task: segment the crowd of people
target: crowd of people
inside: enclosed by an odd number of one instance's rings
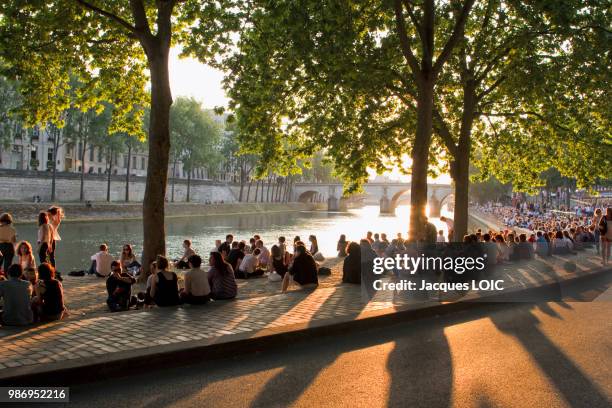
[[[593,206],[578,206],[571,211],[544,210],[536,204],[523,202],[514,206],[490,205],[476,207],[479,211],[493,215],[502,222],[506,229],[490,238],[497,242],[503,240],[510,250],[503,248],[504,258],[512,257],[514,244],[524,241],[531,244],[538,255],[546,255],[568,253],[576,251],[588,246],[594,246],[597,253],[601,255],[603,264],[608,265],[610,258],[610,253],[612,242],[612,207],[602,208],[597,208]],[[521,229],[524,233],[517,233],[513,229]]]
[[[218,240],[208,258],[208,269],[189,239],[183,241],[183,256],[172,261],[160,254],[148,267],[145,290],[135,294],[132,287],[145,271],[137,259],[130,244],[125,244],[119,257],[112,256],[107,244],[101,244],[98,251],[91,258],[90,275],[106,279],[107,305],[112,312],[154,305],[164,307],[185,304],[201,305],[213,300],[234,299],[238,293],[237,279],[265,278],[272,282],[278,282],[283,293],[292,285],[302,288],[318,287],[318,276],[330,274],[331,270],[320,263],[325,260],[321,252],[315,234],[308,237],[308,245],[297,235],[290,244],[283,235],[268,249],[260,235],[255,235],[247,240],[235,240],[233,234],[228,234],[224,241]],[[505,228],[498,231],[478,231],[463,237],[463,243],[478,243],[488,255],[489,263],[503,263],[530,258],[575,253],[593,245],[601,255],[604,266],[609,262],[612,239],[612,208],[587,210],[574,213],[547,211],[528,205],[507,206],[487,205],[476,209],[492,214],[502,221]],[[60,236],[58,231],[64,213],[60,207],[52,207],[39,214],[37,251],[26,241],[17,242],[12,215],[0,214],[0,298],[4,300],[0,323],[7,325],[25,325],[38,322],[62,319],[67,313],[61,279],[55,268],[55,253]],[[447,235],[427,220],[423,235],[414,240],[405,240],[400,232],[391,240],[386,234],[369,232],[359,241],[350,241],[342,234],[337,243],[338,256],[343,258],[342,283],[357,284],[371,277],[372,266],[376,257],[393,257],[409,252],[412,243],[438,244],[453,240],[453,219],[440,217],[448,226]],[[183,270],[183,286],[179,285],[178,270]]]

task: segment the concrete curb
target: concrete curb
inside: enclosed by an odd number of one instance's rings
[[[428,301],[418,305],[408,305],[362,313],[357,316],[346,316],[262,330],[254,334],[250,332],[229,335],[218,338],[184,342],[85,358],[47,364],[43,367],[30,366],[1,370],[0,377],[0,386],[54,386],[65,386],[142,373],[146,370],[169,368],[209,360],[214,360],[281,348],[299,341],[369,329],[374,329],[457,312],[476,308],[484,304],[514,302],[518,293],[533,301],[536,297],[551,293],[555,295],[561,293],[562,285],[571,285],[599,277],[612,271],[611,267],[601,268],[569,278],[553,279],[540,285],[523,288],[505,293],[498,293],[487,296],[468,298],[449,303],[439,303],[435,301]]]

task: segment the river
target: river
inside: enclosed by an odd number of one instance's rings
[[[206,254],[213,249],[216,238],[224,241],[226,233],[231,233],[239,240],[247,240],[255,234],[259,234],[268,248],[276,242],[279,236],[284,235],[290,243],[297,234],[306,244],[310,234],[317,235],[320,251],[326,256],[335,256],[337,240],[341,234],[346,234],[348,240],[357,240],[365,236],[368,231],[387,233],[389,240],[394,239],[399,232],[405,238],[408,230],[409,206],[398,206],[395,215],[380,215],[378,206],[367,206],[340,213],[316,211],[287,212],[205,216],[175,217],[166,219],[167,251],[170,258],[179,258],[182,254],[182,241],[190,238],[197,253]],[[86,269],[90,263],[90,256],[96,252],[100,243],[107,243],[112,254],[118,256],[124,243],[129,243],[133,245],[135,253],[139,256],[142,250],[142,220],[116,220],[95,222],[66,222],[61,225],[59,230],[62,240],[57,243],[56,262],[59,271]],[[28,240],[32,243],[36,242],[36,225],[17,225],[18,239]],[[435,217],[432,222],[446,233],[446,224]]]

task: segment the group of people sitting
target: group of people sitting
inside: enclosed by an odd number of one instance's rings
[[[298,235],[293,240],[293,252],[289,251],[285,236],[279,237],[277,242],[268,249],[259,235],[255,235],[248,240],[236,241],[232,234],[228,234],[224,242],[217,241],[216,246],[223,259],[227,261],[234,272],[235,278],[244,279],[266,276],[270,281],[275,282],[282,281],[281,288],[284,293],[292,283],[302,287],[310,287],[318,285],[318,273],[324,273],[325,268],[320,268],[317,262],[321,262],[325,259],[319,250],[316,235],[309,235],[309,241],[310,245],[309,250]]]
[[[49,263],[40,263],[37,269],[25,271],[20,264],[13,264],[8,267],[5,277],[0,278],[0,296],[3,300],[3,308],[0,317],[0,324],[19,326],[31,324],[35,322],[44,322],[62,319],[67,312],[64,302],[64,294],[62,283],[56,279],[55,268]]]
[[[605,211],[601,208],[589,208],[588,216],[587,211],[565,212],[552,211],[544,212],[531,211],[528,206],[514,206],[516,207],[490,205],[478,208],[481,211],[493,214],[501,218],[506,226],[512,228],[521,228],[527,231],[523,234],[510,233],[507,229],[500,239],[499,234],[492,237],[496,242],[503,240],[511,249],[502,248],[503,258],[513,257],[515,243],[526,242],[531,244],[535,253],[542,256],[571,253],[592,245],[602,257],[602,264],[607,265],[610,259],[610,249],[612,242],[612,207],[608,207]],[[530,247],[526,245],[522,245],[526,249]]]

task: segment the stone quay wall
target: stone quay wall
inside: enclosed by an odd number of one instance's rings
[[[52,176],[50,172],[0,170],[0,201],[27,201],[32,202],[34,196],[38,196],[43,201],[47,202],[51,200]],[[190,188],[190,202],[203,203],[208,201],[212,203],[235,203],[237,199],[232,189],[225,183],[197,180],[192,180]],[[56,202],[72,202],[79,201],[80,193],[80,175],[75,173],[58,172],[56,179]],[[86,201],[106,201],[108,176],[87,174],[84,187]],[[110,200],[116,202],[125,201],[125,176],[111,175]],[[131,176],[130,181],[130,201],[142,201],[144,197],[146,177]],[[177,179],[174,188],[174,202],[185,202],[187,195],[187,180]],[[169,179],[166,200],[171,201],[172,183]]]

